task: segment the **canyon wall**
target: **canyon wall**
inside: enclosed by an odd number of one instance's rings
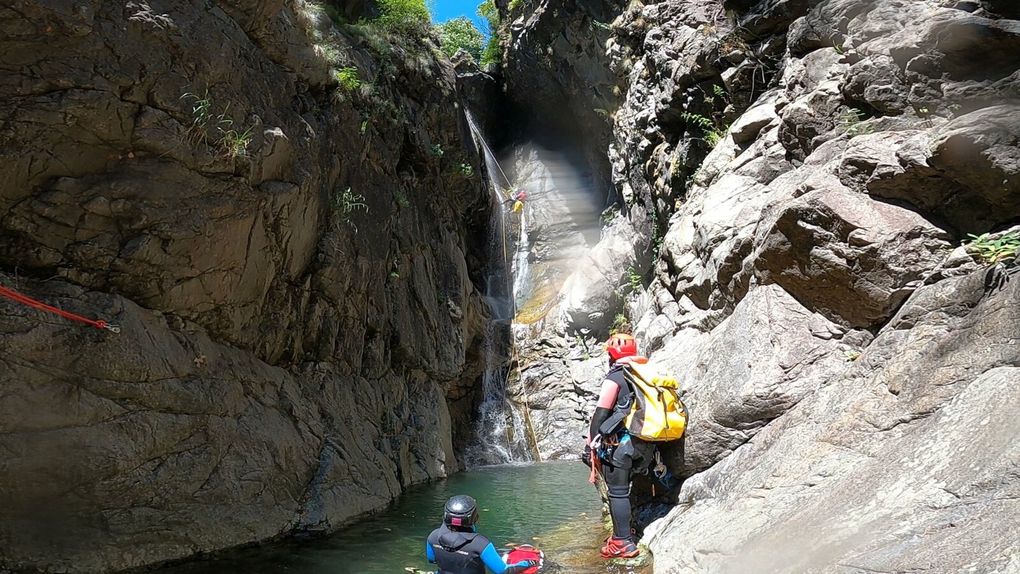
[[[488,312],[481,291],[489,264],[485,249],[491,206],[481,164],[457,100],[453,68],[423,33],[391,34],[373,24],[355,24],[371,7],[358,2],[325,6],[300,0],[70,2],[25,0],[0,7],[0,283],[67,310],[116,323],[120,334],[79,325],[4,299],[0,307],[0,570],[103,571],[136,567],[304,531],[328,531],[361,513],[384,506],[407,486],[458,470],[454,447],[468,439]]]
[[[521,376],[512,391],[535,423],[538,447],[545,457],[576,457],[607,361],[600,345],[611,329],[631,329],[650,358],[679,375],[692,420],[685,444],[664,449],[670,466],[684,484],[664,499],[675,507],[644,531],[659,572],[1013,572],[1020,566],[1014,531],[1020,488],[1018,432],[1010,420],[1020,398],[1020,330],[1015,257],[993,260],[963,246],[975,235],[991,233],[983,242],[1020,236],[1020,23],[1010,3],[945,0],[778,0],[630,2],[606,14],[585,2],[533,1],[506,8],[508,75],[507,86],[542,77],[573,97],[574,116],[611,133],[603,150],[619,205],[603,212],[600,237],[567,276],[518,330]],[[589,25],[592,34],[574,34],[577,25]],[[594,120],[584,109],[606,110]]]

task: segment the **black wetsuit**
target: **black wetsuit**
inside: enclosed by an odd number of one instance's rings
[[[589,436],[595,437],[602,433],[606,436],[619,437],[619,445],[610,449],[602,460],[603,476],[606,482],[608,492],[610,511],[614,529],[613,536],[617,538],[630,538],[631,506],[629,496],[633,471],[644,471],[654,464],[655,444],[630,436],[627,432],[611,434],[612,429],[599,428],[619,409],[626,413],[632,399],[632,391],[625,378],[623,363],[612,366],[605,378],[617,384],[619,388],[614,409],[597,407],[591,421]]]
[[[438,566],[437,574],[485,574],[487,568],[495,574],[513,574],[524,571],[529,565],[523,562],[508,566],[487,537],[473,531],[455,530],[444,524],[429,534],[426,545],[426,558]]]

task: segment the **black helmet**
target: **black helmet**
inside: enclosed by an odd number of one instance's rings
[[[445,505],[444,522],[449,526],[460,528],[470,528],[477,522],[478,516],[477,503],[472,497],[465,495],[457,495],[449,499]]]

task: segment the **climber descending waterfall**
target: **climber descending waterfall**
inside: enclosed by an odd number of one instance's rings
[[[488,262],[485,297],[491,313],[484,342],[485,368],[482,379],[482,396],[478,409],[474,435],[476,441],[465,450],[464,458],[467,465],[473,466],[532,460],[526,437],[524,418],[506,397],[510,358],[504,351],[513,347],[510,329],[516,310],[514,298],[515,284],[509,253],[512,241],[507,238],[512,226],[508,225],[506,209],[494,209],[490,219],[488,243]],[[500,166],[469,110],[464,110],[476,145],[483,151],[493,204],[501,205],[508,199],[502,191],[511,188],[511,182]],[[520,233],[525,234],[523,212],[521,213]]]

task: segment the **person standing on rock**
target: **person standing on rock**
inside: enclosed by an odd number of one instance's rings
[[[495,574],[532,574],[541,563],[531,560],[524,560],[508,565],[496,550],[493,544],[484,536],[476,532],[475,528],[479,515],[475,499],[466,495],[457,495],[448,500],[445,507],[443,524],[429,535],[426,544],[426,556],[429,562],[438,565],[438,574],[485,574],[487,570]]]
[[[607,486],[609,506],[613,527],[613,531],[599,552],[603,558],[633,558],[641,552],[632,538],[630,491],[633,473],[648,468],[654,463],[655,445],[627,432],[619,432],[622,420],[618,413],[627,413],[634,399],[626,377],[626,367],[631,362],[647,360],[638,356],[637,341],[629,334],[616,334],[611,337],[605,346],[609,356],[609,370],[602,384],[598,402],[592,417],[582,459],[593,469],[593,480],[595,475],[595,468],[601,467],[602,476]],[[593,451],[596,460],[592,461]]]

